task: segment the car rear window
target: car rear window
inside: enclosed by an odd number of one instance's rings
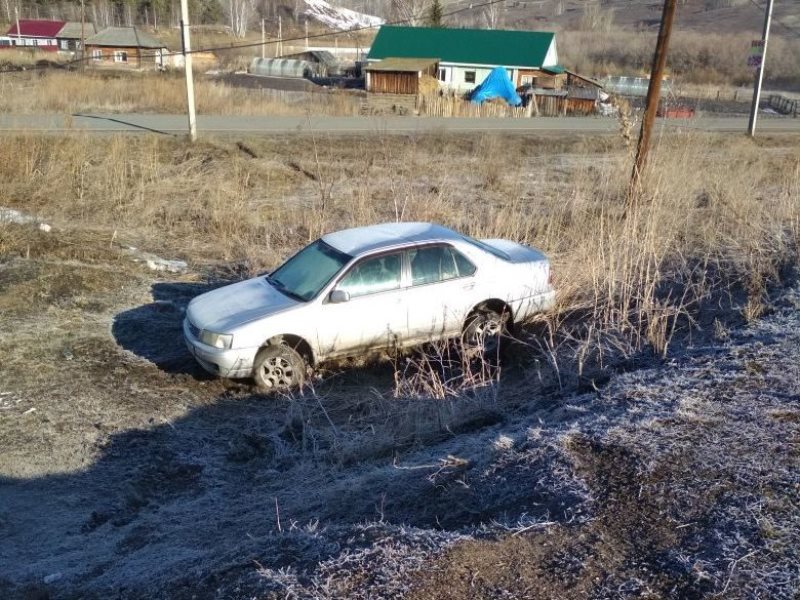
[[[409,257],[411,269],[412,285],[423,285],[472,275],[476,269],[474,265],[456,250],[449,246],[430,246],[409,251]]]
[[[500,250],[489,245],[485,243],[475,239],[468,236],[461,236],[466,242],[483,250],[505,261],[510,262],[510,257],[505,253]]]

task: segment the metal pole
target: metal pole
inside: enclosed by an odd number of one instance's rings
[[[189,137],[192,142],[196,141],[197,137],[195,106],[193,79],[192,60],[189,25],[188,4],[188,0],[181,0],[181,25],[182,51],[184,59],[184,65],[187,95]]]
[[[265,22],[263,18],[261,20],[261,58],[264,59],[265,57],[266,40],[265,37]]]
[[[676,0],[665,0],[655,53],[652,65],[645,109],[638,141],[628,196],[628,205],[632,204],[638,194],[641,184],[641,177],[646,164],[652,131],[660,99],[661,84],[666,63],[668,46],[676,5]]]
[[[20,44],[21,34],[19,20],[19,14],[18,9],[15,5],[15,16],[17,35],[17,46],[21,45]]]
[[[768,0],[762,37],[763,44],[761,60],[761,63],[756,72],[754,91],[748,126],[748,135],[754,137],[756,128],[764,71],[764,65],[766,58],[767,46],[773,9],[773,0]]]
[[[85,60],[86,56],[85,51],[85,4],[84,0],[81,0],[81,35],[80,60],[80,67],[81,71],[85,71]]]

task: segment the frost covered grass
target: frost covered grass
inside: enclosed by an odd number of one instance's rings
[[[800,157],[792,139],[776,138],[756,144],[734,137],[679,134],[661,139],[640,205],[623,218],[628,153],[622,141],[520,137],[384,136],[300,137],[206,141],[193,146],[159,137],[9,136],[0,150],[0,205],[46,220],[52,232],[24,224],[0,224],[0,529],[9,543],[0,545],[0,595],[191,597],[198,592],[227,597],[500,597],[595,595],[727,594],[781,597],[781,586],[796,590],[797,441],[796,336],[791,294],[774,300],[795,250]],[[458,355],[443,347],[390,360],[328,367],[302,395],[264,398],[244,384],[205,377],[184,349],[180,336],[181,311],[190,298],[211,287],[262,271],[327,230],[393,219],[438,221],[479,237],[508,237],[540,247],[553,257],[561,304],[554,314],[524,328],[501,372],[467,373]],[[187,274],[152,273],[131,248],[189,262]],[[649,367],[617,377],[614,370]]]
[[[490,136],[384,136],[377,134],[360,138],[302,137],[203,142],[194,146],[154,137],[11,137],[0,152],[0,203],[103,232],[110,238],[177,255],[198,265],[223,262],[240,274],[259,272],[326,231],[387,220],[437,221],[478,237],[506,237],[539,247],[553,258],[559,295],[559,309],[530,342],[557,369],[561,386],[592,378],[612,364],[646,351],[665,356],[677,330],[682,335],[709,329],[716,307],[737,305],[748,320],[762,313],[764,291],[779,280],[783,265],[793,258],[797,240],[800,155],[790,141],[778,138],[757,144],[740,138],[689,133],[664,136],[653,154],[644,199],[625,215],[624,196],[631,157],[622,142],[611,138],[589,141],[578,138],[559,140]]]

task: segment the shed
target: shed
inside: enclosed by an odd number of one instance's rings
[[[65,51],[75,51],[80,48],[80,42],[82,37],[87,39],[93,36],[97,33],[94,23],[88,22],[82,23],[78,21],[70,21],[65,23],[56,36],[60,50]]]
[[[141,68],[151,65],[156,68],[164,68],[164,56],[167,52],[165,45],[158,40],[134,27],[109,27],[91,37],[86,40],[86,50],[90,58],[89,64],[95,66],[111,66],[125,68]]]
[[[436,78],[439,66],[439,60],[431,58],[388,58],[379,62],[369,64],[366,68],[366,86],[367,92],[374,93],[403,94],[420,94],[420,80],[425,75]]]

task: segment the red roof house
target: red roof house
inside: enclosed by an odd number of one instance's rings
[[[19,33],[17,30],[17,25],[15,22],[7,33],[8,36],[17,36],[31,38],[37,37],[40,38],[50,38],[55,39],[57,35],[66,23],[64,21],[44,20],[32,20],[19,19]]]
[[[36,47],[42,50],[55,51],[58,49],[57,35],[66,24],[64,21],[24,19],[19,19],[19,31],[15,22],[11,27],[5,35],[0,38],[0,45],[5,46],[19,46]]]

